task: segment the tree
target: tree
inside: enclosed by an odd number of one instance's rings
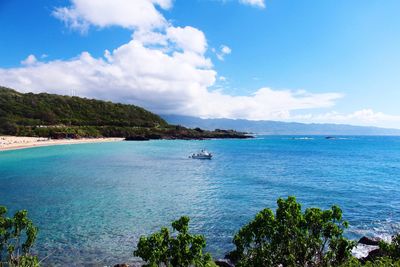
[[[280,198],[277,202],[278,205],[275,216],[271,209],[265,209],[258,213],[252,221],[239,230],[232,241],[237,248],[229,254],[232,260],[236,261],[238,266],[329,266],[331,265],[336,266],[351,258],[351,249],[355,246],[354,242],[348,240],[343,237],[343,230],[348,227],[348,223],[342,220],[342,212],[339,207],[333,206],[327,210],[322,210],[318,208],[309,208],[303,213],[301,209],[301,205],[296,201],[295,197],[289,197],[285,200]]]
[[[395,260],[400,260],[400,234],[396,234],[398,235],[393,236],[392,241],[391,243],[386,243],[388,242],[382,241],[380,242],[379,246],[383,254],[384,255],[389,258]]]
[[[30,255],[30,250],[36,239],[38,231],[37,227],[33,225],[32,221],[28,218],[28,214],[26,210],[17,211],[12,218],[7,217],[7,208],[3,206],[0,206],[0,264],[6,261],[9,266],[34,267],[39,265],[37,257]]]
[[[205,248],[206,244],[205,238],[201,235],[193,235],[189,233],[189,217],[183,216],[178,220],[173,222],[172,225],[173,230],[179,232],[175,237],[170,235],[168,228],[163,227],[160,231],[153,234],[147,237],[141,237],[138,243],[137,248],[134,252],[134,256],[140,257],[152,267],[161,266],[179,266],[183,267],[194,266],[206,266],[208,267],[215,266],[209,254],[203,254],[203,249]]]

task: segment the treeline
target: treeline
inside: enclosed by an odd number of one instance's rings
[[[333,206],[329,209],[308,208],[303,212],[300,205],[293,196],[286,199],[277,199],[278,206],[275,212],[268,208],[259,212],[254,219],[240,229],[233,238],[235,249],[227,255],[228,261],[213,261],[211,254],[203,252],[206,246],[206,240],[204,236],[191,234],[189,230],[189,218],[184,216],[172,223],[172,231],[165,226],[158,232],[140,238],[133,255],[142,258],[145,262],[145,266],[155,267],[162,266],[187,267],[191,266],[206,267],[224,266],[257,267],[261,266],[304,267],[327,267],[331,266],[344,267],[359,267],[363,266],[374,267],[392,267],[400,266],[400,235],[395,236],[390,244],[382,241],[379,244],[379,252],[373,258],[360,260],[353,257],[351,251],[356,246],[356,242],[347,239],[343,236],[344,230],[348,227],[348,223],[342,219],[342,210],[337,206]],[[0,206],[0,264],[6,264],[10,266],[31,267],[37,267],[40,263],[37,257],[30,254],[30,249],[37,235],[37,229],[28,218],[26,211],[19,211],[11,218],[6,217],[7,210]]]
[[[129,127],[107,126],[17,126],[13,131],[9,131],[2,133],[4,134],[22,136],[45,137],[56,139],[73,138],[71,139],[82,138],[118,137],[128,138],[126,140],[146,140],[169,139],[185,139],[189,140],[196,139],[221,138],[247,138],[252,137],[243,133],[230,130],[220,130],[210,131],[202,130],[198,128],[194,129],[189,129],[181,126],[171,125],[167,125],[162,127],[155,127],[151,128],[147,127]]]

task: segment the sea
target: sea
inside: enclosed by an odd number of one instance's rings
[[[184,215],[190,216],[190,232],[204,235],[207,241],[206,250],[216,258],[220,258],[233,249],[232,236],[264,208],[276,209],[276,199],[294,195],[304,208],[315,207],[326,209],[338,204],[343,211],[343,217],[351,224],[345,233],[346,237],[357,240],[363,235],[387,239],[400,230],[400,137],[344,136],[328,139],[323,136],[257,136],[253,139],[238,140],[232,139],[193,141],[175,140],[158,140],[143,142],[117,142],[51,146],[0,152],[0,204],[8,207],[10,215],[17,210],[28,209],[29,216],[40,229],[33,252],[38,255],[44,266],[111,266],[118,263],[138,261],[132,255],[140,236],[157,231],[163,226],[170,227],[172,221]],[[213,160],[195,160],[187,156],[202,149],[207,149],[214,154]]]

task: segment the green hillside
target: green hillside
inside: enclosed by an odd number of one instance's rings
[[[0,134],[47,137],[58,138],[99,137],[124,137],[132,135],[140,134],[143,130],[168,127],[168,124],[158,116],[142,108],[132,105],[116,104],[111,102],[75,97],[65,96],[43,93],[38,94],[28,93],[24,94],[8,88],[0,87]]]
[[[187,139],[243,137],[243,134],[232,131],[204,131],[200,129],[189,129],[179,126],[170,125],[159,116],[139,107],[132,105],[121,104],[85,98],[65,96],[43,93],[38,94],[28,93],[21,93],[5,87],[0,87],[0,134],[7,135],[32,136],[58,138],[101,137],[127,137],[131,140],[162,139]]]
[[[42,93],[38,94],[29,93],[25,94],[17,92],[8,88],[0,87],[0,117],[5,118],[10,122],[20,125],[30,126],[43,125],[100,126],[142,127],[150,127],[168,125],[165,121],[158,116],[142,108],[132,105],[116,104],[98,100]]]

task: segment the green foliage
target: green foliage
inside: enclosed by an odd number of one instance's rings
[[[180,266],[184,267],[191,266],[206,266],[208,267],[215,266],[209,254],[203,254],[203,249],[205,248],[206,244],[205,238],[201,235],[193,235],[189,233],[189,218],[185,216],[172,223],[172,227],[174,231],[177,231],[177,236],[171,236],[168,228],[163,227],[160,232],[157,232],[147,237],[141,237],[138,243],[137,248],[134,252],[135,256],[140,257],[148,263],[148,266],[154,267],[159,266]]]
[[[28,218],[28,214],[26,210],[17,211],[12,218],[7,217],[7,208],[3,206],[0,206],[0,263],[7,262],[9,266],[31,267],[38,266],[38,261],[36,257],[30,255],[30,250],[36,239],[38,231],[37,227],[33,225],[32,221]]]
[[[327,210],[323,210],[316,208],[309,208],[303,213],[301,209],[301,205],[296,201],[295,197],[289,197],[285,200],[279,198],[277,202],[278,206],[275,216],[271,209],[265,209],[258,213],[253,221],[244,226],[234,237],[233,242],[237,249],[230,253],[230,257],[237,262],[237,266],[277,266],[281,264],[284,266],[336,266],[346,261],[351,258],[351,250],[356,243],[343,238],[343,230],[348,227],[347,222],[342,220],[342,212],[339,207],[333,206]]]
[[[16,261],[12,262],[9,264],[11,267],[15,266],[16,267],[39,267],[40,265],[40,264],[37,257],[36,256],[28,255],[21,255]]]
[[[150,127],[167,126],[166,122],[158,116],[139,107],[132,105],[115,104],[110,102],[74,97],[56,95],[43,93],[39,94],[23,94],[7,88],[0,87],[0,134],[18,134],[18,130],[23,131],[25,127],[50,126],[58,125],[67,126],[94,126],[139,127]]]
[[[342,267],[400,267],[400,262],[398,259],[397,261],[389,258],[387,257],[382,257],[384,258],[375,259],[377,260],[371,262],[371,261],[366,262],[364,265],[357,259],[355,258],[353,258],[344,263],[339,266]]]
[[[398,235],[394,236],[391,243],[389,243],[382,241],[380,242],[379,246],[382,251],[383,254],[388,257],[395,260],[400,260],[400,234],[396,234]]]

